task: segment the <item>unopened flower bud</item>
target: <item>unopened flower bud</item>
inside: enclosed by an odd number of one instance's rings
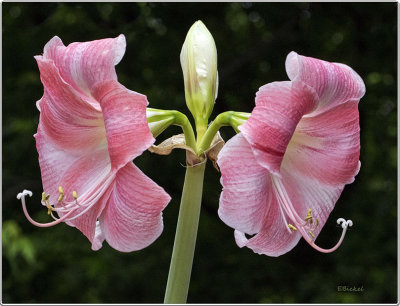
[[[186,103],[196,122],[207,125],[208,119],[213,109],[215,99],[217,95],[218,87],[217,60],[217,53],[215,43],[213,37],[206,27],[201,21],[197,21],[191,27],[187,35],[181,51],[180,58],[182,68],[184,77]]]

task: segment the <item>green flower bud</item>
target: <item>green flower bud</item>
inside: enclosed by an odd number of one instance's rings
[[[186,103],[196,122],[198,124],[207,126],[208,119],[213,109],[214,103],[217,96],[218,85],[217,62],[217,52],[214,40],[211,34],[206,27],[201,21],[197,21],[191,27],[187,35],[180,55],[180,59],[184,77],[185,93]]]

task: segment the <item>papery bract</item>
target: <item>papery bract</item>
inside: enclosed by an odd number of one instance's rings
[[[131,161],[155,142],[148,126],[146,116],[146,107],[148,103],[146,96],[129,90],[118,83],[114,66],[122,59],[126,45],[125,37],[121,35],[114,39],[105,39],[81,43],[73,43],[65,47],[59,38],[55,37],[46,44],[43,55],[35,57],[39,67],[45,95],[36,103],[40,113],[39,129],[35,135],[44,190],[43,202],[49,209],[49,213],[56,211],[60,218],[50,224],[39,224],[26,215],[32,223],[41,226],[53,225],[63,221],[70,225],[78,228],[92,243],[92,249],[96,250],[100,248],[104,239],[115,249],[126,252],[142,249],[152,243],[161,233],[163,228],[162,211],[170,199],[169,195],[136,167]]]
[[[343,240],[347,226],[351,226],[351,221],[338,220],[344,229],[341,238],[336,246],[327,250],[316,246],[315,241],[346,184],[352,183],[359,170],[360,135],[358,105],[359,99],[365,94],[365,86],[359,75],[346,65],[328,62],[304,56],[291,52],[286,59],[286,69],[291,81],[270,83],[260,88],[256,96],[256,105],[248,121],[238,128],[241,132],[228,141],[219,154],[218,163],[221,170],[223,190],[220,199],[219,216],[228,225],[235,229],[235,240],[240,247],[247,246],[257,253],[273,256],[279,256],[291,250],[303,236],[308,243],[321,252],[330,252],[335,250]],[[248,239],[244,234],[255,235]]]

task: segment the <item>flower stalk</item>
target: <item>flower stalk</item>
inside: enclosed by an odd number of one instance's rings
[[[200,211],[202,197],[204,173],[206,163],[202,163],[193,167],[187,167],[180,206],[177,226],[173,250],[170,267],[165,295],[164,303],[169,304],[173,304],[186,303],[193,261]]]

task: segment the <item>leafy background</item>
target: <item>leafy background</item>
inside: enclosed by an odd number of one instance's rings
[[[235,245],[233,231],[217,217],[218,200],[221,189],[218,172],[209,165],[206,171],[203,204],[188,303],[385,303],[398,301],[397,290],[397,73],[397,3],[106,3],[2,3],[3,34],[2,159],[2,301],[8,303],[162,303],[168,271],[184,174],[184,153],[178,150],[167,157],[157,156],[147,152],[136,161],[143,171],[165,188],[173,198],[164,212],[165,229],[160,238],[147,249],[127,254],[112,250],[107,244],[98,252],[91,251],[89,242],[80,232],[64,224],[48,229],[35,228],[24,217],[16,194],[26,188],[35,193],[28,201],[29,209],[37,220],[46,221],[48,216],[40,204],[41,180],[33,135],[36,131],[39,115],[34,103],[42,96],[43,90],[33,56],[41,53],[46,42],[56,34],[66,43],[118,36],[122,32],[127,38],[127,52],[116,69],[121,83],[131,89],[147,95],[152,107],[175,109],[189,114],[185,106],[179,55],[187,30],[196,20],[201,19],[213,34],[218,50],[219,94],[212,117],[225,110],[252,111],[256,89],[269,82],[287,79],[284,67],[285,56],[292,50],[304,55],[348,64],[360,74],[366,83],[367,93],[360,103],[361,153],[362,168],[354,183],[346,187],[318,240],[321,246],[330,247],[338,238],[341,231],[335,224],[336,218],[344,216],[353,220],[355,224],[339,250],[332,254],[319,254],[302,240],[291,252],[277,258],[261,256]],[[363,287],[363,293],[338,292],[337,286]],[[160,140],[181,131],[172,128],[163,134]],[[225,127],[221,132],[226,140],[234,134]]]

